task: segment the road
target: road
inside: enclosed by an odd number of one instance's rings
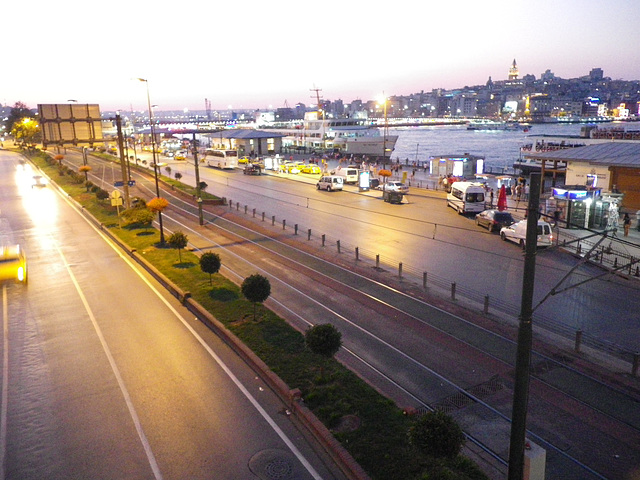
[[[316,444],[306,438],[272,391],[224,344],[113,245],[50,187],[31,188],[33,173],[18,163],[18,155],[0,150],[0,235],[4,243],[20,243],[29,254],[29,285],[6,284],[1,286],[3,330],[2,390],[0,427],[1,479],[135,478],[146,479],[272,478],[274,470],[284,478],[321,479],[344,478],[322,455]]]
[[[327,245],[335,245],[339,239],[343,251],[354,251],[357,246],[361,255],[374,259],[377,254],[387,270],[394,271],[401,262],[406,278],[412,275],[420,283],[424,271],[434,283],[446,286],[456,282],[458,292],[481,299],[487,294],[494,304],[504,306],[514,319],[519,311],[522,283],[523,257],[517,246],[503,243],[497,235],[475,226],[472,219],[456,215],[438,192],[414,189],[402,206],[386,204],[380,200],[380,192],[359,192],[349,185],[344,192],[316,192],[313,178],[290,175],[249,177],[237,172],[220,171],[204,167],[200,169],[201,178],[208,183],[208,191],[227,198],[260,216],[264,211],[267,219],[274,217],[279,225],[284,219],[289,227],[297,224],[302,235],[311,229],[314,237],[326,236]],[[619,347],[628,352],[640,351],[640,318],[635,312],[640,311],[640,282],[611,277],[603,277],[549,298],[536,308],[535,317],[538,323],[557,332],[572,336],[578,330],[589,336]],[[534,303],[534,307],[557,285],[576,262],[574,258],[554,249],[539,252],[537,258]],[[586,265],[577,269],[566,281],[572,284],[600,275],[600,269]],[[194,169],[187,162],[169,162],[172,173],[180,171],[185,182],[193,181]]]
[[[168,229],[181,229],[187,233],[194,248],[204,250],[215,249],[221,253],[226,275],[237,279],[259,270],[268,275],[274,287],[268,305],[301,329],[315,323],[331,321],[344,333],[345,346],[339,357],[402,406],[413,408],[444,408],[458,419],[473,442],[492,455],[496,478],[503,474],[509,431],[510,404],[513,383],[514,331],[509,324],[461,308],[453,315],[439,306],[442,301],[416,289],[390,274],[344,254],[337,253],[335,244],[320,247],[317,233],[310,242],[305,235],[293,235],[290,222],[285,229],[267,217],[263,223],[259,209],[254,220],[251,209],[225,207],[206,211],[204,227],[194,226],[195,208],[164,190],[173,207],[164,217]],[[547,451],[547,469],[552,478],[580,479],[623,478],[639,466],[640,420],[637,416],[638,382],[616,372],[603,372],[580,356],[567,351],[561,339],[536,338],[535,370],[530,399],[529,437],[542,444]],[[259,177],[254,181],[266,183],[229,191],[237,198],[244,191],[291,191],[290,182]],[[212,171],[207,179],[221,188],[227,182],[255,182],[232,173]],[[139,179],[138,190],[153,195],[151,182]],[[316,192],[307,184],[307,191],[339,198],[337,193]],[[259,205],[266,210],[267,204],[279,200],[265,197]],[[335,210],[351,196],[330,206]],[[453,215],[454,221],[464,223],[467,219]],[[380,203],[380,208],[405,208]],[[521,253],[513,246],[514,255],[514,263]],[[410,297],[399,293],[406,289],[412,291]],[[338,230],[345,227],[340,222],[333,222]],[[469,228],[462,229],[461,243]],[[496,244],[503,250],[507,247],[498,240]],[[396,213],[392,220],[401,223]],[[435,215],[449,214],[445,209]],[[320,198],[308,196],[311,202]],[[390,282],[396,289],[385,287]]]

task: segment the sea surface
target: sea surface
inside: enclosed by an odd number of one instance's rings
[[[579,135],[581,127],[585,124],[552,125],[548,124],[533,124],[528,132],[520,131],[489,131],[467,130],[466,125],[441,126],[401,127],[389,128],[389,134],[400,136],[391,157],[394,161],[398,158],[403,165],[408,158],[410,164],[416,162],[420,165],[428,161],[430,156],[471,154],[485,157],[485,166],[492,169],[511,167],[520,157],[520,147],[534,142],[529,137],[533,135]]]

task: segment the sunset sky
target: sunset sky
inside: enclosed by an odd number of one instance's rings
[[[0,102],[9,106],[20,100],[34,109],[38,103],[65,103],[72,98],[80,103],[98,103],[102,110],[146,110],[146,86],[134,78],[148,78],[152,103],[160,110],[204,110],[206,97],[214,109],[280,107],[297,103],[314,104],[312,88],[320,88],[324,100],[374,99],[382,92],[388,95],[406,95],[420,91],[483,84],[489,79],[504,80],[515,57],[521,74],[533,74],[537,78],[548,69],[563,79],[586,75],[593,67],[601,67],[608,78],[630,80],[640,80],[640,28],[640,0],[542,0],[430,1],[398,0],[379,3],[361,0],[307,2],[276,0],[151,2],[139,0],[114,0],[107,2],[33,0],[28,3],[12,1],[2,5],[3,59],[0,80]]]

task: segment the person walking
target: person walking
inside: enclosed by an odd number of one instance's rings
[[[631,222],[630,217],[628,213],[625,213],[623,219],[624,235],[625,237],[628,236]]]

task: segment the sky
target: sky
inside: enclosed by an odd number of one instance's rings
[[[148,0],[111,0],[105,3],[82,0],[33,0],[4,2],[0,17],[4,43],[0,80],[0,103],[11,106],[19,100],[34,109],[39,103],[98,103],[102,110],[147,110],[147,85],[152,103],[160,110],[204,110],[208,99],[212,109],[264,109],[315,103],[315,87],[325,100],[362,101],[388,96],[484,84],[490,78],[504,81],[515,58],[521,75],[532,74],[537,78],[548,69],[561,78],[576,78],[599,66],[612,79],[639,80],[640,0],[484,0],[398,0],[378,2],[367,0],[325,0],[318,2],[263,0],[153,2]],[[147,78],[148,84],[135,79]]]

